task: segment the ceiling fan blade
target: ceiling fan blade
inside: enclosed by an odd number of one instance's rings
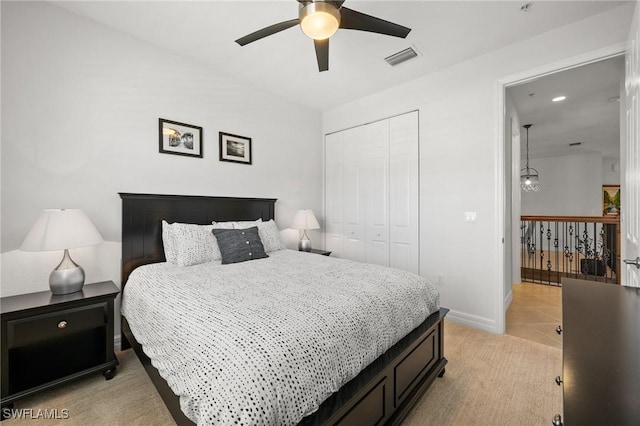
[[[329,66],[329,38],[324,40],[314,40],[315,47],[318,66],[320,72],[328,70]]]
[[[242,46],[287,29],[299,24],[299,18],[289,20],[274,24],[259,30],[240,38],[235,42]]]
[[[350,9],[343,7],[340,10],[341,19],[340,28],[372,32],[396,37],[405,38],[410,33],[411,29],[403,26]]]

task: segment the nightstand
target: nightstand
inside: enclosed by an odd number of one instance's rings
[[[64,295],[53,295],[48,291],[9,297],[0,299],[1,335],[1,407],[11,407],[14,401],[38,392],[95,372],[102,372],[107,380],[114,377],[118,361],[114,353],[114,300],[119,290],[111,280],[100,283],[85,285],[82,291]]]
[[[330,256],[332,252],[331,251],[327,251],[318,249],[312,249],[311,248],[310,253],[319,254],[325,256]]]

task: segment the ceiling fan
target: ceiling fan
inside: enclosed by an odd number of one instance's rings
[[[345,0],[332,1],[328,0],[298,0],[299,6],[299,17],[271,25],[240,38],[235,42],[242,46],[279,32],[299,24],[303,32],[314,41],[318,67],[320,72],[328,70],[329,39],[339,28],[364,31],[405,38],[412,29],[341,6]]]

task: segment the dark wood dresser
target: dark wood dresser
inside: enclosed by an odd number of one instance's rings
[[[113,282],[108,281],[84,286],[82,291],[64,295],[53,295],[48,291],[0,298],[1,326],[1,404],[3,408],[12,406],[13,402],[21,398],[91,373],[102,372],[107,380],[113,378],[118,361],[114,353],[114,300],[119,291]]]
[[[563,385],[564,406],[561,424],[565,426],[611,425],[640,425],[640,289],[611,284],[573,279],[562,279],[563,323],[562,327],[563,343],[563,373],[557,384]]]

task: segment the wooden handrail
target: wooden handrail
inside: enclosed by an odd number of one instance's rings
[[[615,224],[619,224],[620,220],[619,216],[521,216],[521,221],[554,222],[579,222],[596,223]]]

